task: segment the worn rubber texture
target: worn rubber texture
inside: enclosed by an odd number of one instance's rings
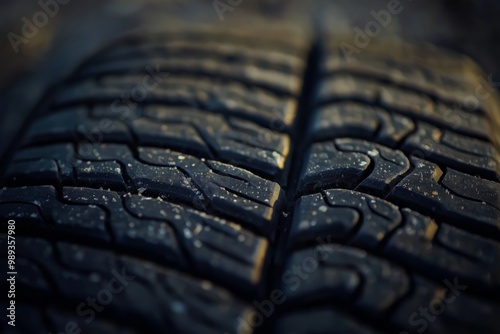
[[[196,333],[496,333],[500,327],[500,264],[499,102],[495,91],[479,68],[467,57],[426,45],[378,42],[347,59],[334,39],[317,39],[295,34],[255,36],[201,30],[174,34],[134,36],[120,40],[91,57],[41,101],[36,118],[25,131],[2,177],[0,216],[4,227],[9,219],[16,220],[17,313],[32,320],[18,324],[23,332],[61,332],[70,324],[90,333],[136,333],[153,332]],[[6,247],[7,236],[0,236],[1,247]],[[94,296],[94,307],[86,303]]]

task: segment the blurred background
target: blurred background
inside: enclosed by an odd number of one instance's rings
[[[0,51],[1,55],[0,70],[0,155],[4,156],[5,152],[47,88],[70,74],[72,69],[108,42],[126,33],[171,30],[179,26],[199,26],[210,25],[229,30],[242,30],[295,29],[302,34],[318,34],[327,33],[340,39],[345,35],[353,34],[356,26],[362,27],[373,18],[370,12],[385,9],[389,0],[319,0],[315,1],[283,0],[221,0],[225,3],[233,4],[232,9],[220,15],[215,8],[216,1],[151,0],[147,1],[127,0],[114,1],[94,0],[54,0],[26,1],[2,0],[0,4]],[[493,81],[500,81],[500,24],[497,17],[500,12],[500,2],[492,0],[399,0],[403,9],[375,38],[398,37],[406,40],[427,41],[465,53],[479,63],[487,74],[492,74]],[[38,26],[32,31],[26,22],[38,20]],[[47,13],[46,21],[40,11]]]

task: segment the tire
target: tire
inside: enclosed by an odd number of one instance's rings
[[[500,309],[500,194],[498,166],[500,113],[496,92],[477,65],[467,57],[428,45],[376,42],[353,58],[345,58],[337,40],[327,38],[314,42],[303,36],[276,35],[256,36],[216,31],[196,31],[128,37],[104,49],[85,62],[40,102],[36,118],[25,132],[3,175],[0,202],[1,224],[15,219],[18,323],[15,328],[21,332],[58,332],[78,329],[94,333],[141,333],[148,332],[195,333],[403,333],[498,333]],[[8,241],[5,233],[0,240],[5,249]]]

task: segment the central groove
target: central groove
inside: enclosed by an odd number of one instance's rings
[[[270,252],[270,262],[268,266],[270,276],[263,299],[268,299],[273,289],[279,288],[280,275],[282,271],[283,264],[282,260],[286,242],[288,225],[289,226],[293,217],[294,200],[298,185],[300,173],[304,163],[304,156],[309,144],[308,136],[310,120],[313,113],[312,102],[315,95],[315,91],[318,80],[319,65],[321,57],[321,49],[319,41],[315,40],[312,44],[307,56],[306,69],[304,73],[302,91],[299,99],[297,116],[294,122],[291,141],[293,148],[290,155],[291,167],[288,176],[287,188],[285,189],[286,195],[286,202],[279,220],[277,235],[277,240]],[[270,331],[278,310],[279,305],[275,305],[275,309],[273,313],[270,317],[265,319],[263,326],[257,329],[256,333],[266,333]]]
[[[304,160],[303,158],[309,145],[308,135],[310,122],[313,111],[313,99],[315,95],[316,86],[318,82],[319,65],[321,56],[320,44],[316,40],[309,51],[307,62],[307,67],[304,75],[302,91],[299,101],[297,117],[295,121],[292,138],[293,151],[291,155],[292,167],[289,173],[286,192],[288,201],[287,210],[292,203],[299,182],[298,178],[302,169]]]

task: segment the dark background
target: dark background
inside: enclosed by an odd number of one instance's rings
[[[296,29],[302,33],[327,32],[340,38],[352,34],[355,26],[363,27],[369,21],[373,19],[369,12],[387,8],[387,0],[289,1],[260,1],[244,0],[230,12],[226,12],[221,22],[211,0],[199,1],[184,1],[180,0],[160,1],[156,0],[142,1],[123,0],[119,1],[71,0],[66,4],[60,5],[56,14],[25,44],[20,44],[20,51],[16,54],[7,36],[10,31],[22,36],[23,16],[31,21],[35,13],[42,10],[38,1],[3,0],[0,4],[0,156],[6,157],[7,148],[15,141],[15,135],[26,121],[46,89],[69,74],[76,65],[111,40],[128,32],[170,30],[180,25],[194,26],[213,25],[229,30],[268,29]],[[487,74],[492,74],[495,81],[500,81],[500,1],[490,0],[440,0],[400,0],[404,10],[392,19],[390,23],[376,38],[389,38],[398,37],[407,40],[426,41],[457,50],[469,55],[481,65]],[[352,36],[345,40],[352,43]],[[51,0],[42,0],[45,4]]]

